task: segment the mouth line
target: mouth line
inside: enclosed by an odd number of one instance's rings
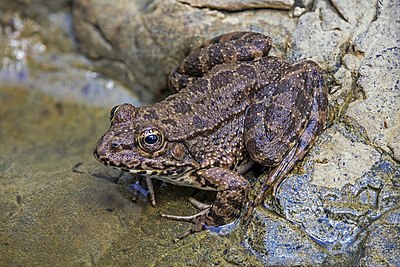
[[[109,158],[100,156],[94,152],[95,159],[107,166],[120,170],[134,174],[142,175],[147,176],[180,176],[182,175],[194,167],[190,165],[186,164],[187,165],[176,166],[172,164],[168,165],[165,165],[163,169],[159,168],[158,169],[148,164],[142,163],[135,164],[131,164],[131,167],[125,164],[112,162],[114,161]],[[142,167],[144,166],[148,167],[147,169]]]
[[[164,169],[141,169],[136,167],[131,169],[132,168],[128,168],[125,166],[116,166],[112,164],[108,164],[108,165],[120,170],[134,174],[142,175],[147,176],[179,176],[183,174],[189,170],[190,169],[188,166],[184,167],[184,166],[180,167]]]

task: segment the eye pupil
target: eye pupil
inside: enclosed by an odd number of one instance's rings
[[[154,134],[153,134],[146,136],[144,140],[146,143],[152,145],[150,144],[155,144],[158,140],[158,136]]]
[[[111,143],[112,148],[119,148],[120,144],[118,143],[113,142],[112,145]]]

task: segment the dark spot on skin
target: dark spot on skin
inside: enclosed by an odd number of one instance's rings
[[[245,78],[252,79],[254,79],[256,76],[256,74],[253,68],[253,67],[245,65],[240,65],[236,70],[237,73]]]
[[[210,216],[212,219],[214,224],[217,225],[224,225],[226,223],[226,219],[224,215],[221,216],[214,213]]]
[[[117,167],[127,169],[129,169],[127,165],[123,163],[119,163],[117,166]]]
[[[211,88],[215,88],[215,89],[224,87],[227,83],[228,85],[232,79],[233,75],[232,74],[232,70],[228,70],[226,71],[222,71],[213,76],[210,80],[210,84]]]
[[[176,121],[170,118],[162,120],[161,121],[162,123],[172,125],[173,127],[177,127],[177,125]]]
[[[205,92],[209,90],[210,88],[208,86],[208,80],[204,79],[199,79],[193,86],[193,91],[196,91],[202,93],[200,92]]]
[[[204,179],[204,183],[206,186],[207,187],[213,188],[217,188],[217,186],[209,181],[208,179]]]
[[[200,71],[202,64],[200,60],[200,50],[197,50],[186,58],[182,66],[184,67],[180,69],[183,70],[182,73],[193,75],[195,75],[200,72]]]
[[[200,175],[197,173],[193,173],[192,176],[196,178],[195,179],[196,182],[201,184],[202,179],[201,175]]]
[[[147,111],[143,116],[144,119],[149,120],[156,119],[156,120],[160,118],[158,116],[156,110],[152,109],[151,109]]]
[[[223,55],[221,52],[221,48],[217,45],[216,45],[209,49],[208,50],[208,57],[209,59],[208,64],[208,68],[210,69],[214,66],[218,64],[223,63]]]
[[[109,164],[111,166],[119,167],[118,166],[120,165],[115,164],[115,163],[110,161]]]
[[[227,198],[227,201],[233,209],[237,210],[241,210],[243,206],[243,201],[242,201],[236,197],[235,197],[232,196]]]
[[[206,122],[197,115],[193,116],[193,125],[197,128],[202,128],[206,126]]]
[[[141,175],[145,175],[147,172],[143,170],[139,170],[138,172],[137,170],[137,174]]]
[[[213,167],[220,167],[221,165],[220,161],[215,161],[213,165]]]
[[[174,105],[174,110],[176,113],[180,113],[183,114],[192,112],[191,104],[188,103],[184,100],[180,101],[182,102],[177,102],[175,106]]]

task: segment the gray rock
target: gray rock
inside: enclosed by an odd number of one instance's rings
[[[117,82],[95,72],[92,64],[83,56],[76,53],[76,46],[73,40],[71,15],[61,12],[50,14],[38,21],[23,17],[16,13],[6,13],[2,18],[4,23],[0,28],[0,55],[1,59],[0,66],[0,81],[3,85],[16,86],[28,86],[42,91],[58,100],[78,102],[95,106],[108,107],[127,101],[140,105],[137,99],[133,96]]]
[[[1,19],[0,44],[1,48],[0,95],[6,101],[0,105],[0,114],[7,114],[0,122],[0,265],[41,265],[51,262],[57,265],[199,266],[204,264],[225,266],[235,264],[241,266],[290,265],[361,266],[396,265],[399,261],[400,146],[399,55],[399,4],[398,0],[380,1],[297,1],[291,12],[298,18],[291,17],[289,12],[260,8],[252,10],[233,1],[236,12],[226,12],[226,7],[217,8],[196,7],[201,2],[189,1],[111,1],[74,0],[73,21],[80,48],[91,60],[78,55],[68,22],[68,13],[47,13],[58,11],[58,7],[48,7],[38,21],[21,17],[10,12],[18,9],[17,5],[4,6],[5,1],[0,1]],[[253,220],[247,225],[237,224],[237,229],[223,238],[203,231],[176,244],[171,239],[188,229],[189,225],[160,219],[159,213],[190,214],[196,211],[185,201],[194,191],[165,184],[156,186],[157,207],[153,208],[142,199],[132,204],[127,188],[122,190],[115,184],[121,173],[100,167],[91,156],[92,145],[108,126],[107,112],[113,103],[129,101],[138,104],[135,99],[124,91],[104,89],[119,83],[96,73],[99,69],[127,85],[146,102],[159,98],[166,86],[166,76],[188,53],[206,39],[234,30],[251,30],[265,33],[274,38],[273,54],[286,57],[292,62],[310,57],[324,67],[330,91],[330,121],[327,129],[303,161],[299,163],[282,184],[275,199],[268,197],[262,206],[257,207]],[[89,108],[81,103],[106,105],[107,109]],[[34,1],[26,10],[43,5],[44,1]],[[38,87],[52,98],[40,94]],[[296,15],[295,7],[302,8]],[[48,251],[41,249],[45,243]]]
[[[363,250],[362,256],[359,261],[358,266],[398,266],[400,262],[400,213],[398,209],[385,215],[385,216],[369,227],[368,232]]]
[[[400,31],[400,23],[392,18],[399,17],[399,11],[400,3],[397,1],[387,1],[385,5],[380,7],[376,20],[370,24],[367,30],[355,40],[355,47],[356,51],[364,55],[359,72],[359,78],[357,82],[364,97],[350,104],[346,114],[356,127],[361,127],[364,131],[371,144],[378,147],[396,159],[400,161],[400,89],[399,85],[400,69],[400,43],[399,39]]]
[[[285,179],[280,188],[276,199],[268,198],[265,202],[265,209],[260,207],[251,225],[247,230],[244,241],[245,246],[268,266],[283,265],[319,265],[324,264],[330,266],[337,264],[344,266],[354,265],[362,254],[367,257],[377,257],[369,253],[375,249],[364,251],[365,241],[379,218],[397,208],[400,202],[400,166],[394,161],[384,157],[376,150],[368,145],[360,138],[354,134],[342,123],[330,128],[323,134],[311,153],[305,159],[302,170],[297,170],[298,174],[293,174]],[[398,240],[397,237],[389,228],[386,237]],[[396,258],[400,253],[395,245],[392,250],[384,253],[394,253]],[[297,246],[298,250],[292,248]]]
[[[304,233],[300,228],[286,220],[277,216],[270,212],[261,210],[257,211],[247,232],[244,237],[243,244],[249,251],[262,261],[265,266],[311,266],[320,265],[326,262],[328,255],[326,251]]]
[[[0,10],[7,11],[20,12],[29,17],[33,17],[40,20],[40,16],[46,17],[50,13],[57,12],[61,10],[69,7],[72,1],[70,0],[54,0],[50,1],[44,0],[28,0],[30,1],[22,0],[15,0],[11,1],[7,0],[0,0]]]
[[[167,86],[167,76],[189,52],[198,46],[205,40],[227,32],[249,30],[262,32],[274,37],[275,53],[283,54],[290,39],[289,33],[295,28],[295,19],[288,18],[287,13],[261,9],[232,13],[194,7],[175,1],[134,2],[125,0],[113,2],[105,1],[76,0],[73,9],[74,19],[74,27],[82,50],[92,58],[97,67],[107,74],[117,78],[133,90],[145,102],[149,102],[161,93]]]
[[[182,3],[186,3],[194,7],[207,8],[220,10],[235,11],[241,11],[249,9],[266,9],[270,8],[281,9],[291,9],[294,4],[295,0],[264,0],[260,1],[250,0],[234,0],[220,1],[210,0],[206,1],[192,0],[177,0]]]
[[[332,8],[327,1],[317,1],[316,7],[314,11],[306,13],[299,18],[298,25],[292,34],[292,42],[291,61],[298,61],[304,59],[311,59],[328,69],[336,69],[343,53],[343,47],[347,42],[351,33],[351,25],[340,17]]]

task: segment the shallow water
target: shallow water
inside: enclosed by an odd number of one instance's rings
[[[0,204],[2,208],[0,216],[0,266],[21,265],[46,265],[50,263],[55,266],[88,265],[116,265],[127,264],[131,266],[167,265],[176,266],[198,264],[202,262],[226,262],[227,255],[233,252],[238,260],[248,258],[240,244],[227,237],[223,238],[204,233],[177,243],[173,242],[174,237],[188,229],[188,224],[174,222],[160,218],[160,213],[189,214],[197,212],[186,200],[194,190],[159,184],[155,187],[158,207],[154,208],[141,198],[134,204],[116,182],[120,176],[120,172],[105,168],[93,158],[91,151],[95,142],[108,127],[108,110],[89,107],[77,104],[57,101],[35,90],[15,87],[0,87],[1,104],[0,109]],[[249,263],[258,264],[251,259]]]

